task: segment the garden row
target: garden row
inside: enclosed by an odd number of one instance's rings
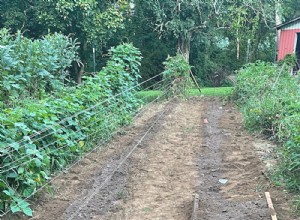
[[[240,70],[237,79],[237,83],[235,87],[233,95],[237,102],[242,108],[245,123],[248,128],[253,131],[258,131],[271,137],[279,143],[278,154],[278,165],[273,177],[278,184],[283,184],[290,190],[300,192],[300,84],[299,75],[291,76],[291,70],[294,63],[287,60],[278,65],[262,62],[251,64]]]
[[[83,84],[76,86],[66,86],[66,79],[67,75],[66,68],[71,66],[71,62],[77,59],[76,43],[64,36],[57,34],[48,36],[41,40],[32,40],[24,38],[20,34],[15,37],[2,30],[0,45],[0,88],[1,92],[0,101],[1,105],[0,120],[0,209],[3,214],[8,211],[17,212],[22,211],[27,215],[32,216],[32,211],[26,199],[30,197],[54,175],[71,164],[92,148],[96,140],[101,142],[107,140],[115,129],[123,125],[129,123],[140,104],[140,101],[135,94],[138,83],[141,55],[139,51],[130,44],[123,44],[109,51],[110,58],[105,67],[100,72],[93,76],[85,76]]]

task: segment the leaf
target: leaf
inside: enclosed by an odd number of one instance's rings
[[[14,192],[11,190],[5,190],[2,192],[11,197],[14,195]]]
[[[18,144],[20,143],[12,143],[14,144],[9,145],[17,151],[18,150],[20,145]]]
[[[19,167],[18,170],[18,174],[23,174],[25,169],[23,168],[25,167]]]
[[[21,210],[21,208],[14,203],[13,202],[10,206],[12,213],[20,212]]]
[[[8,178],[17,178],[18,175],[16,174],[18,173],[12,172],[9,173],[5,176]]]
[[[43,171],[39,172],[41,173],[43,177],[47,180],[52,179]]]
[[[24,135],[23,140],[31,141],[31,138],[29,136],[25,136]]]
[[[27,207],[21,210],[23,211],[25,215],[32,217],[32,213],[33,215],[32,210],[30,207]]]
[[[23,195],[24,197],[28,197],[32,195],[35,190],[34,188],[28,187],[23,190]]]
[[[82,147],[86,144],[85,143],[84,141],[79,141],[79,146]]]
[[[41,167],[42,163],[38,158],[35,158],[34,160],[36,167]]]
[[[30,204],[26,201],[22,199],[18,199],[20,198],[16,199],[17,202],[19,207],[23,210],[23,209],[27,208]]]
[[[13,213],[21,211],[26,215],[28,216],[32,216],[32,209],[28,206],[30,205],[27,201],[20,199],[16,199],[17,203],[17,205],[11,206],[11,209]],[[13,210],[14,208],[14,212]]]
[[[36,153],[36,151],[31,149],[27,149],[26,152],[27,155],[31,155]]]

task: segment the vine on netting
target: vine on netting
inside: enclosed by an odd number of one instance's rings
[[[179,54],[175,55],[177,56],[172,57],[168,57],[166,61],[163,64],[165,65],[165,69],[163,73],[163,78],[166,79],[165,82],[166,85],[170,85],[170,89],[168,90],[167,95],[168,97],[173,96],[177,96],[185,98],[188,96],[188,89],[190,88],[191,84],[191,80],[189,76],[191,68],[191,67],[183,56]]]
[[[109,139],[112,132],[122,125],[130,123],[134,113],[141,104],[135,93],[138,85],[139,69],[141,58],[140,52],[130,44],[123,44],[111,49],[110,54],[111,58],[104,69],[95,76],[91,77],[85,77],[82,85],[75,87],[65,87],[38,101],[29,99],[23,102],[22,106],[4,108],[0,115],[0,211],[4,213],[10,210],[14,213],[22,212],[29,216],[33,215],[29,203],[25,199],[34,195],[39,188],[44,185],[58,172],[64,169],[94,147],[95,141],[104,141]]]

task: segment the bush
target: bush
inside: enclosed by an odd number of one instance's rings
[[[299,95],[298,89],[299,87],[295,78],[292,77],[287,71],[282,68],[278,69],[275,65],[262,62],[259,62],[254,64],[250,64],[239,71],[237,78],[237,83],[234,89],[233,96],[236,101],[241,105],[243,105],[243,111],[246,125],[249,129],[256,130],[258,129],[265,133],[273,135],[277,132],[280,120],[290,115],[294,114],[298,109],[294,106],[298,99]]]
[[[29,204],[23,200],[35,193],[38,188],[43,185],[57,172],[63,169],[87,151],[93,148],[94,140],[103,141],[108,139],[116,128],[130,122],[132,116],[139,105],[139,101],[134,94],[136,90],[131,88],[136,87],[139,76],[138,68],[141,57],[139,51],[130,44],[124,44],[110,50],[111,59],[103,70],[93,77],[85,77],[84,83],[78,87],[64,88],[50,96],[37,102],[28,100],[20,107],[4,109],[0,114],[0,164],[1,168],[0,175],[0,208],[3,212],[9,209],[13,212],[23,211],[26,215],[32,215]],[[119,92],[123,92],[120,96]]]
[[[41,99],[46,92],[52,92],[62,87],[68,74],[67,70],[71,65],[72,61],[78,60],[77,52],[78,46],[77,41],[60,34],[48,35],[40,40],[33,40],[23,37],[19,31],[15,37],[10,35],[6,29],[1,29],[0,34],[0,100],[4,101],[8,104],[14,103],[14,100],[23,99],[28,97]]]
[[[290,189],[300,191],[300,113],[300,87],[298,78],[289,74],[291,68],[285,61],[278,67],[270,63],[259,62],[257,63],[248,65],[239,71],[233,97],[242,106],[242,110],[246,127],[252,130],[261,132],[270,136],[279,143],[282,147],[278,149],[279,156],[277,177]]]

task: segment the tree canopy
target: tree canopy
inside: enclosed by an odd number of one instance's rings
[[[211,0],[151,0],[147,1],[137,0],[105,0],[101,1],[91,0],[15,0],[11,1],[4,0],[0,1],[0,27],[8,28],[12,34],[19,30],[27,37],[36,39],[50,33],[58,32],[77,39],[80,44],[80,53],[81,63],[73,63],[73,77],[77,82],[81,82],[81,76],[84,71],[89,72],[93,70],[93,47],[96,51],[97,70],[104,65],[108,48],[122,42],[132,42],[141,49],[144,57],[141,74],[146,77],[162,71],[162,62],[168,55],[173,55],[177,52],[183,53],[188,61],[194,66],[194,70],[199,80],[204,84],[209,84],[220,69],[225,69],[230,72],[245,64],[246,60],[251,61],[260,60],[272,61],[274,57],[275,18],[277,14],[284,21],[299,15],[299,5],[296,0],[239,0],[235,1]]]

